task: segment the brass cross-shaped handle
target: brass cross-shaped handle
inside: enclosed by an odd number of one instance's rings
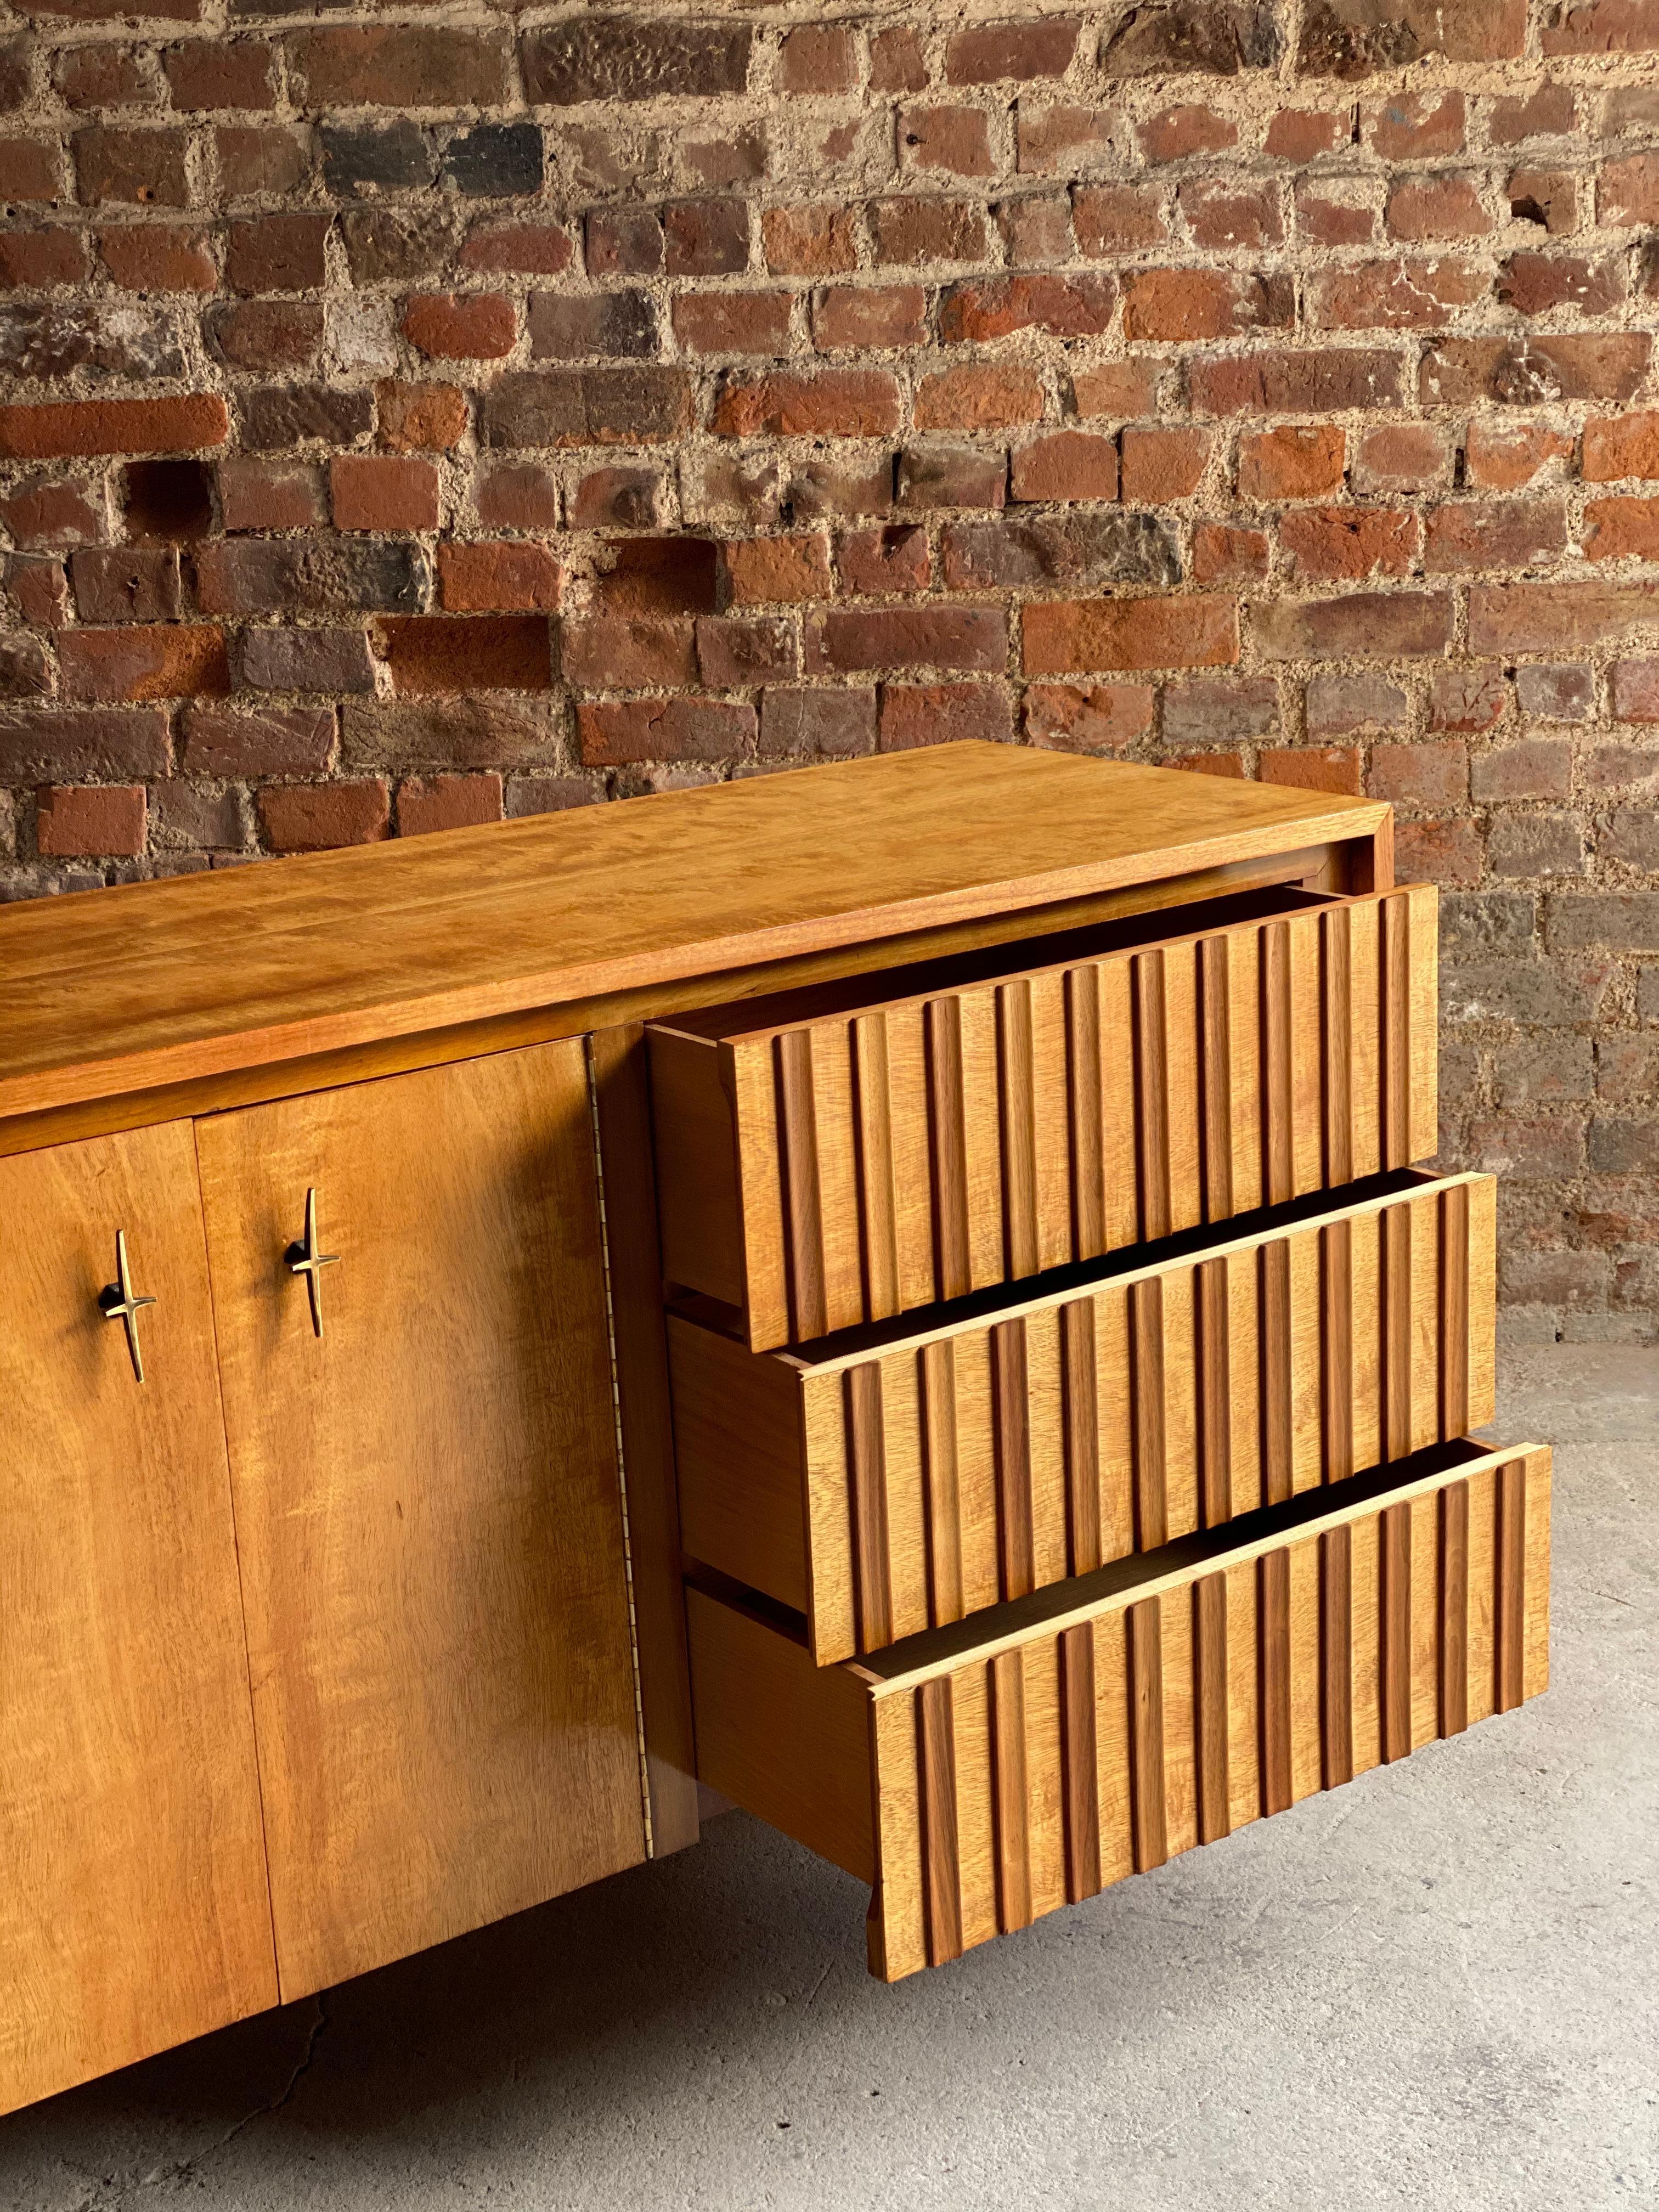
[[[323,1334],[319,1272],[326,1266],[338,1263],[340,1255],[323,1253],[318,1249],[317,1194],[314,1187],[307,1190],[304,1239],[289,1243],[283,1256],[291,1273],[305,1276],[314,1334],[320,1339]]]
[[[136,1317],[141,1310],[158,1303],[154,1297],[135,1295],[131,1284],[124,1231],[118,1231],[116,1238],[117,1281],[103,1287],[97,1302],[106,1321],[120,1321],[124,1325],[127,1346],[137,1381],[141,1384],[146,1380]]]

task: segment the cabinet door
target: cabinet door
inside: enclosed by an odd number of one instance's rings
[[[641,1775],[591,1110],[582,1044],[573,1041],[317,1094],[204,1121],[198,1136],[242,1565],[282,1993],[291,1999],[641,1861],[644,1854]],[[319,1249],[338,1258],[319,1273],[321,1335],[284,1249],[302,1235],[308,1189],[315,1191]]]
[[[276,2002],[276,1993],[228,1478],[214,1364],[213,1325],[191,1125],[181,1123],[0,1160],[0,2111],[34,2100]],[[145,1380],[137,1382],[121,1327],[100,1311],[100,1290],[115,1276],[117,1231],[125,1232],[133,1291],[155,1300],[137,1316]]]

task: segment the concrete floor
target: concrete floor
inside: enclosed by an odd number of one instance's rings
[[[738,1814],[713,1822],[703,1846],[0,2122],[0,2205],[8,2212],[149,2212],[163,2206],[416,2212],[482,2203],[541,2212],[961,2208],[1243,2206],[1334,2212],[1395,2204],[1495,2212],[1659,2204],[1659,1351],[1534,1348],[1505,1360],[1502,1435],[1556,1445],[1553,1688],[1539,1704],[1116,1889],[943,1970],[887,1990],[865,1977],[860,1886]]]

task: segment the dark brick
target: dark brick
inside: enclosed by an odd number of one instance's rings
[[[325,185],[331,192],[354,197],[381,191],[412,190],[433,185],[436,175],[436,156],[428,134],[410,119],[401,118],[387,123],[353,125],[324,123],[319,128]]]
[[[520,44],[526,94],[531,102],[560,106],[605,100],[633,101],[662,97],[711,96],[744,91],[754,34],[750,27],[611,15],[568,20],[527,33]]]
[[[198,603],[204,614],[288,617],[301,613],[413,610],[427,605],[430,593],[430,563],[422,549],[406,542],[340,539],[319,535],[312,539],[246,539],[204,544],[196,555]]]
[[[1179,580],[1179,559],[1174,528],[1167,520],[1149,514],[1093,513],[947,524],[942,539],[945,582],[952,589],[1018,588],[1050,585],[1092,589],[1112,582],[1164,586]]]
[[[768,688],[763,694],[758,747],[763,757],[804,754],[811,757],[834,758],[867,754],[875,749],[877,728],[877,695],[874,687]]]
[[[491,448],[653,443],[676,437],[691,427],[694,388],[686,372],[677,368],[642,367],[522,373],[504,377],[489,391],[483,407],[482,442]]]
[[[81,548],[70,556],[70,571],[78,615],[82,621],[97,623],[158,622],[178,619],[182,610],[179,555],[174,548],[157,547]]]
[[[339,218],[351,275],[359,283],[386,280],[415,281],[432,276],[447,269],[453,255],[459,230],[458,218],[448,209],[409,208],[347,209]]]
[[[1102,45],[1100,67],[1110,76],[1130,77],[1187,73],[1231,77],[1245,70],[1270,68],[1279,58],[1280,41],[1272,8],[1259,0],[1256,4],[1224,5],[1224,0],[1152,0],[1152,3],[1129,7]]]
[[[592,357],[648,358],[658,353],[659,341],[655,307],[649,295],[634,290],[579,295],[532,294],[527,313],[532,358],[567,360]]]
[[[299,385],[257,388],[240,393],[237,401],[243,444],[251,450],[268,452],[316,441],[332,447],[351,444],[374,428],[374,401],[369,391],[324,385]]]
[[[443,150],[440,182],[465,197],[501,198],[539,192],[544,179],[543,137],[538,126],[528,122],[481,124],[454,134]]]

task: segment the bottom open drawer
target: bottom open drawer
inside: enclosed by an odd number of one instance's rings
[[[799,1618],[729,1587],[687,1589],[699,1775],[704,1782],[871,1884],[871,1970],[892,1981],[1032,1920],[1536,1695],[1547,1686],[1551,1454],[1532,1443],[1495,1451],[1461,1440],[896,1645],[864,1662],[815,1668]]]

